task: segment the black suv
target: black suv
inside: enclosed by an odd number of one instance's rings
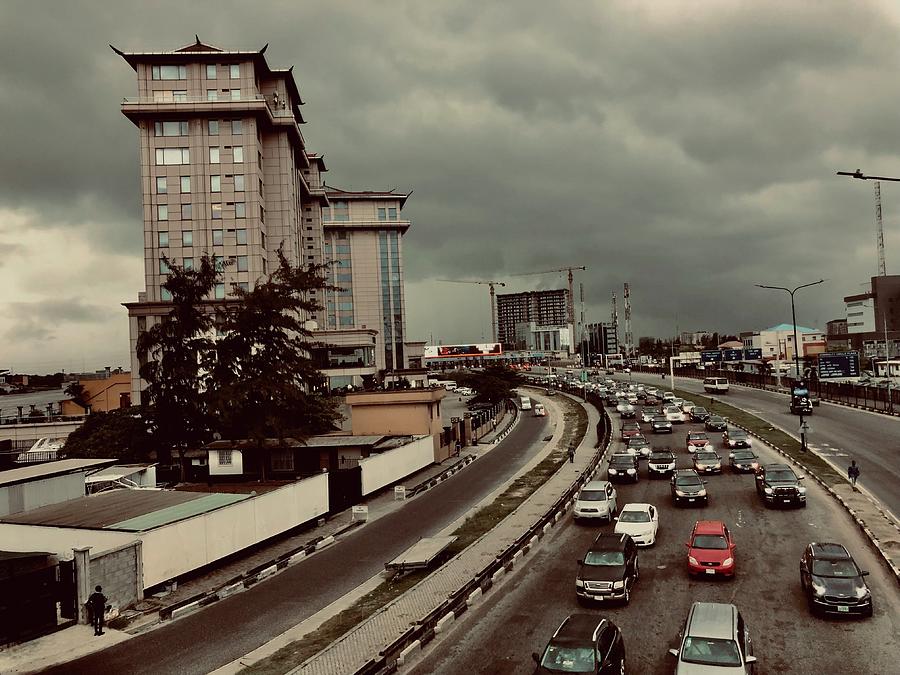
[[[852,557],[843,545],[834,543],[811,543],[806,548],[800,562],[800,579],[810,610],[814,614],[818,612],[840,615],[856,615],[872,617],[873,607],[871,593],[864,579],[869,573],[859,569]]]
[[[639,575],[637,547],[629,534],[608,534],[600,533],[583,558],[577,561],[579,568],[576,579],[576,594],[580,604],[587,600],[603,601],[608,600],[621,600],[628,604],[633,586]]]
[[[797,475],[789,465],[778,463],[762,465],[758,468],[755,477],[757,494],[768,505],[793,505],[806,506],[806,488],[799,484],[803,477]]]
[[[727,428],[727,424],[724,418],[714,415],[710,415],[704,422],[705,429],[708,431],[725,431]]]
[[[612,455],[609,461],[608,472],[608,479],[612,482],[630,481],[637,483],[639,479],[638,468],[638,459],[636,455],[616,453]]]
[[[675,505],[679,505],[685,503],[693,504],[702,503],[705,505],[709,505],[709,497],[705,486],[705,482],[694,469],[681,469],[674,472],[671,479],[671,496]]]
[[[676,458],[674,453],[667,449],[665,450],[652,450],[648,460],[648,476],[652,478],[656,476],[664,476],[674,473],[676,466]]]
[[[712,415],[703,407],[694,406],[691,410],[690,414],[692,422],[705,422]]]
[[[596,675],[617,675],[625,672],[625,649],[623,636],[619,628],[607,619],[588,614],[572,614],[563,621],[550,640],[542,655],[535,652],[531,655],[538,665],[534,673],[592,673]]]

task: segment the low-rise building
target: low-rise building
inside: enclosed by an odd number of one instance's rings
[[[80,402],[73,399],[63,400],[60,405],[61,415],[80,415],[86,412],[105,412],[131,406],[131,391],[132,381],[130,372],[118,372],[99,378],[79,379],[78,383],[82,386],[83,394]]]

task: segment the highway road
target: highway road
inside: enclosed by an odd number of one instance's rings
[[[861,466],[860,485],[896,516],[900,516],[900,418],[822,402],[807,419],[812,431],[807,436],[809,445],[845,472],[852,458]],[[788,412],[788,396],[774,392],[732,385],[728,394],[719,396],[722,400],[753,414],[799,437],[799,417]],[[676,387],[689,392],[703,393],[702,381],[676,377]],[[663,384],[661,378],[634,372],[633,379],[659,387]],[[668,389],[670,381],[667,376],[664,387]],[[624,380],[619,374],[615,379]]]
[[[524,415],[506,439],[468,468],[413,499],[403,507],[365,525],[334,545],[243,592],[105,650],[45,671],[53,674],[94,673],[207,673],[248,653],[333,602],[383,570],[384,563],[394,558],[422,537],[433,535],[454,521],[525,465],[543,445],[542,438],[550,432],[548,418]]]
[[[874,674],[896,672],[900,643],[900,594],[895,581],[887,574],[845,511],[813,481],[806,481],[809,503],[805,509],[777,510],[764,507],[757,498],[752,474],[709,476],[707,486],[712,499],[709,507],[672,507],[667,480],[647,479],[644,461],[639,484],[618,486],[619,502],[650,502],[660,509],[660,529],[656,546],[639,550],[640,574],[629,605],[578,607],[573,585],[579,560],[598,531],[612,531],[612,525],[576,525],[569,516],[495,588],[423,653],[410,671],[416,675],[470,673],[523,673],[533,671],[532,651],[541,653],[552,633],[569,613],[586,612],[608,617],[623,630],[629,673],[672,673],[675,660],[666,650],[675,645],[679,630],[693,601],[734,602],[744,614],[758,659],[757,675],[792,673],[816,675],[835,673]],[[862,568],[871,571],[868,581],[874,597],[875,616],[871,619],[838,620],[811,617],[799,585],[799,558],[809,541],[839,541],[849,548]],[[737,578],[730,581],[688,579],[684,544],[695,520],[720,518],[729,526],[736,540]],[[646,434],[654,445],[675,448],[680,468],[691,464],[683,448],[687,430],[701,425],[684,424],[671,436]],[[778,460],[776,452],[755,448],[765,462]]]

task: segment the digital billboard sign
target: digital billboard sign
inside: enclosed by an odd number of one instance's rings
[[[723,361],[738,361],[742,360],[743,356],[743,349],[724,349],[723,352]]]
[[[855,351],[850,352],[841,352],[823,353],[819,355],[818,362],[818,375],[820,379],[860,377],[859,357],[859,353]]]
[[[483,343],[481,344],[453,345],[443,345],[425,346],[424,351],[424,358],[429,359],[454,358],[470,358],[490,356],[502,356],[502,345],[498,343]]]
[[[718,350],[708,350],[701,352],[701,362],[704,363],[717,362],[722,360],[722,352]]]

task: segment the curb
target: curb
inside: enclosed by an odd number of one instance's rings
[[[408,499],[424,492],[447,479],[463,468],[467,466],[478,458],[476,455],[468,454],[441,473],[414,486],[406,491],[406,498]]]

